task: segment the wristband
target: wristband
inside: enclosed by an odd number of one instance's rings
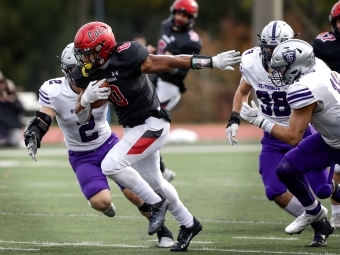
[[[81,105],[86,108],[90,106],[90,102],[87,97],[86,95],[86,91],[82,96],[80,102]]]
[[[227,127],[228,127],[235,123],[239,125],[240,125],[241,119],[240,113],[235,112],[233,111],[229,120],[228,123]]]
[[[265,132],[270,133],[271,133],[271,131],[275,124],[271,121],[267,119],[263,119],[265,120],[260,124],[260,126]]]
[[[194,69],[212,68],[213,68],[212,61],[212,57],[210,56],[196,55],[192,55],[191,60],[191,68]]]

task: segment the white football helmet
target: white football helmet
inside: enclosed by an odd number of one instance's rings
[[[272,55],[271,64],[270,62],[271,72],[270,77],[273,82],[281,83],[283,86],[291,84],[302,76],[315,70],[315,56],[313,51],[313,47],[308,43],[304,41],[297,39],[290,39],[279,44],[275,49]]]
[[[74,84],[73,74],[73,70],[77,63],[76,59],[73,53],[74,43],[69,43],[63,51],[60,58],[59,59],[61,63],[61,65],[60,67],[65,76],[66,80],[70,83],[68,84]]]
[[[257,35],[260,37],[259,42],[258,42],[261,49],[262,55],[262,63],[265,69],[268,70],[268,66],[270,62],[274,48],[280,43],[284,41],[289,39],[293,39],[295,37],[294,34],[293,30],[286,22],[278,20],[273,20],[275,21],[272,21],[263,28],[261,35]]]

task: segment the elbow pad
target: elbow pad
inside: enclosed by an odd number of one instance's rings
[[[90,116],[91,112],[91,107],[86,107],[77,114],[76,115],[77,122],[82,125],[86,123],[88,120]]]
[[[35,133],[38,140],[38,148],[40,148],[40,142],[49,129],[49,128],[52,123],[52,119],[49,115],[39,111],[36,111],[34,118],[32,119],[26,128],[24,132],[24,137],[26,137],[26,135],[31,133],[33,132]],[[25,142],[26,144],[26,139]]]

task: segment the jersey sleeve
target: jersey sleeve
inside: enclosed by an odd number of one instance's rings
[[[287,95],[287,99],[288,103],[292,109],[298,109],[309,105],[317,101],[312,92],[306,85],[300,84],[294,84],[288,88]]]
[[[254,59],[255,49],[256,48],[245,51],[242,55],[241,63],[240,64],[239,69],[243,77],[247,84],[252,84],[251,80],[252,80],[253,73],[251,70],[251,66],[255,65],[254,64]]]
[[[44,84],[40,87],[39,92],[39,104],[42,106],[48,107],[54,109],[56,112],[55,100],[56,96],[60,93],[60,87],[58,83],[58,82],[57,78],[56,80],[51,80],[44,82]]]
[[[116,59],[120,64],[121,66],[130,67],[128,68],[135,67],[140,67],[145,60],[149,55],[148,49],[139,42],[135,41],[129,41],[120,44],[117,46],[115,54]]]

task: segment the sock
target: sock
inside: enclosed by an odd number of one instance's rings
[[[110,207],[107,211],[103,212],[103,214],[109,217],[114,217],[116,215],[116,211],[114,206],[112,202],[111,203]]]
[[[286,212],[294,216],[294,217],[298,217],[299,216],[303,213],[305,209],[304,208],[295,196],[293,196],[291,200],[289,202],[285,208],[283,208]]]
[[[331,204],[332,214],[332,215],[337,214],[339,214],[340,212],[340,205],[335,205]]]
[[[194,222],[193,217],[194,216],[190,214],[185,206],[181,203],[180,204],[176,209],[176,210],[169,211],[173,216],[179,224],[180,226],[184,226],[187,228],[188,228],[192,227]]]
[[[313,204],[309,206],[305,207],[305,209],[306,213],[311,215],[315,215],[319,213],[321,209],[321,206],[319,202],[315,200]]]
[[[157,195],[150,186],[140,175],[135,169],[130,166],[128,166],[121,171],[115,174],[106,176],[123,186],[130,190],[137,195],[148,204],[153,205],[161,201],[161,197]]]

